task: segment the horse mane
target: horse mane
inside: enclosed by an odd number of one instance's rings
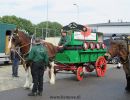
[[[25,34],[26,37],[30,38],[30,37],[29,33],[25,30],[24,29],[20,29],[19,31]]]
[[[18,30],[26,34],[26,35],[30,35],[29,34],[26,30],[22,29],[20,29]]]

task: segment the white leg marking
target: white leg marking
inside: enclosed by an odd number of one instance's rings
[[[24,87],[26,89],[28,89],[30,85],[29,74],[29,68],[25,71],[26,81]]]
[[[51,67],[50,72],[51,76],[50,80],[50,84],[55,84],[55,80],[54,67],[54,61],[50,63]]]

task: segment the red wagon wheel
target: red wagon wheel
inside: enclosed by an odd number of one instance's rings
[[[77,74],[77,80],[80,81],[83,79],[83,73],[84,75],[83,70],[83,68],[82,67],[78,67],[77,70],[76,76]]]
[[[102,56],[98,57],[98,58],[95,64],[96,68],[95,67],[97,75],[99,77],[103,77],[104,76],[106,71],[107,63],[104,57]]]

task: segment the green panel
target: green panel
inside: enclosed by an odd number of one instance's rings
[[[86,50],[82,50],[78,52],[84,53],[82,52],[86,53],[84,52],[91,53],[92,51],[92,53],[96,52],[97,53],[106,53],[106,49],[101,49],[97,50],[99,49],[95,49],[93,50],[90,49]]]
[[[70,58],[68,57],[69,56],[64,53],[57,53],[56,55],[56,59],[55,60],[59,62],[69,61],[68,62],[70,61]]]
[[[92,61],[96,61],[98,57],[98,54],[96,53],[91,53],[90,56],[90,63]]]
[[[106,50],[104,49],[99,49],[101,50],[93,49],[95,50],[87,49],[89,50],[84,51],[86,50],[64,50],[64,52],[62,53],[57,53],[55,59],[57,61],[61,63],[82,63],[91,62],[95,62],[99,56],[103,56],[106,52]]]
[[[80,58],[79,53],[78,51],[70,50],[66,50],[62,53],[57,53],[55,59],[57,61],[61,63],[79,63],[80,62]]]
[[[101,56],[102,56],[106,53],[104,52],[102,53],[98,53],[98,57]]]
[[[75,40],[74,40],[70,42],[69,45],[73,45],[71,46],[76,45],[82,45],[83,43],[83,41]]]
[[[90,61],[89,56],[91,54],[85,53],[81,53],[80,55],[81,57],[81,61],[79,62],[89,62]]]
[[[16,26],[12,24],[0,23],[0,53],[4,53],[5,51],[5,45],[6,31],[9,30],[14,30],[12,29],[16,28]]]
[[[81,57],[81,61],[79,61],[84,63],[87,62],[91,62],[96,61],[99,56],[103,56],[106,52],[105,48],[104,50],[102,49],[99,50],[95,49],[93,50],[89,49],[85,51],[81,50],[80,49],[79,54]]]

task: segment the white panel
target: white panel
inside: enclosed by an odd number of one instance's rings
[[[82,32],[74,32],[74,39],[81,40],[96,40],[96,33],[92,33],[89,35],[85,37],[85,36],[80,33]]]

